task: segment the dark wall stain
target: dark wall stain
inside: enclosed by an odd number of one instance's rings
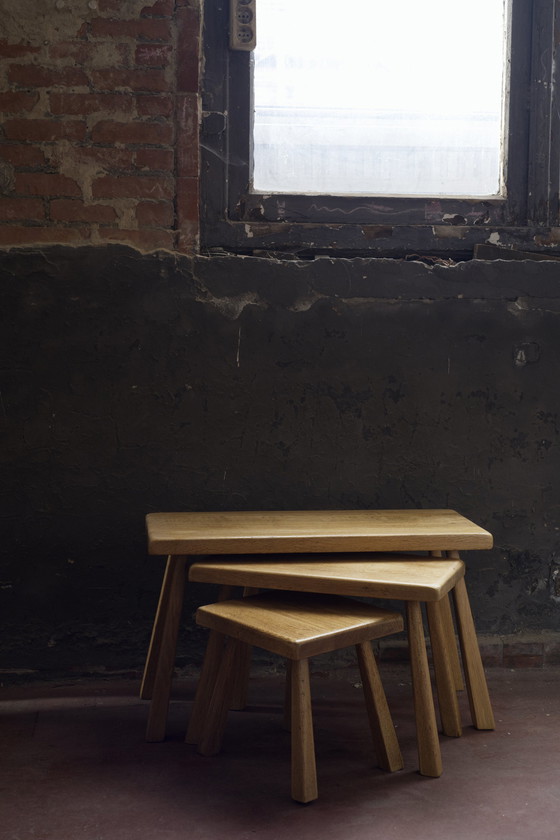
[[[161,577],[163,561],[145,555],[144,514],[159,510],[391,507],[453,507],[494,532],[496,549],[467,554],[469,585],[479,631],[489,633],[560,628],[558,597],[560,435],[557,367],[560,356],[560,266],[551,262],[470,262],[447,267],[383,260],[280,261],[239,257],[178,259],[171,255],[142,256],[124,247],[9,251],[1,257],[2,306],[0,412],[3,435],[1,602],[3,667],[62,668],[89,665],[128,666],[142,662]],[[188,611],[213,592],[195,588],[188,600]]]

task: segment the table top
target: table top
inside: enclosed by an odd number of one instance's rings
[[[300,555],[286,560],[273,555],[229,556],[224,559],[209,557],[189,567],[189,581],[266,589],[277,589],[321,593],[334,593],[347,596],[427,601],[439,601],[464,575],[464,563],[456,558],[443,560],[407,555],[360,554],[335,555]]]
[[[149,553],[155,555],[167,554],[174,555],[303,553],[454,550],[491,548],[494,541],[491,534],[453,510],[413,509],[409,510],[250,511],[151,513],[146,518]]]

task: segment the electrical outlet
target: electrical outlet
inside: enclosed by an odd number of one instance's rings
[[[231,50],[239,50],[250,51],[254,49],[256,45],[256,0],[230,0],[230,34],[229,41]]]

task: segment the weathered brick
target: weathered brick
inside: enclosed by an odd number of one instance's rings
[[[199,88],[199,65],[200,43],[200,15],[198,10],[186,7],[177,9],[176,18],[178,31],[177,54],[177,91],[182,92],[197,92]]]
[[[172,202],[149,202],[145,201],[138,204],[136,208],[136,216],[139,226],[146,227],[173,227],[174,221],[174,208]]]
[[[128,149],[105,148],[92,146],[90,147],[82,147],[76,150],[75,156],[79,163],[90,164],[99,171],[107,172],[122,171],[131,171],[135,168],[135,151]]]
[[[500,637],[491,637],[479,636],[478,639],[479,648],[483,664],[487,667],[498,667],[503,665],[503,644]]]
[[[117,177],[105,176],[94,181],[92,188],[94,198],[132,198],[171,199],[173,195],[173,182],[171,178],[166,179],[147,176],[121,176]]]
[[[91,37],[114,38],[123,38],[144,39],[148,41],[171,41],[171,35],[170,25],[166,20],[142,19],[122,20],[103,18],[96,18],[91,21],[90,30]]]
[[[174,250],[175,234],[173,231],[156,230],[128,230],[108,228],[102,228],[100,231],[100,238],[109,241],[125,244],[129,244],[144,252],[149,252],[159,250]]]
[[[544,643],[527,643],[523,642],[513,643],[507,643],[505,642],[503,646],[503,661],[504,667],[511,668],[539,668],[543,666],[544,662]]]
[[[5,58],[20,58],[40,52],[40,47],[26,44],[12,44],[5,41],[0,41],[0,57]]]
[[[45,68],[37,65],[28,64],[26,65],[11,65],[8,69],[8,77],[10,82],[24,87],[48,87],[63,86],[67,87],[82,86],[88,86],[88,77],[82,70],[72,67],[68,67],[56,69]]]
[[[33,173],[18,173],[16,176],[16,184],[15,189],[16,193],[26,195],[55,196],[80,196],[82,191],[79,185],[72,179],[66,176],[57,174]]]
[[[14,198],[3,196],[0,202],[0,221],[40,221],[44,220],[45,216],[44,206],[42,201],[38,199],[24,198]]]
[[[94,143],[115,143],[129,145],[170,145],[173,140],[173,127],[168,123],[126,122],[101,121],[92,128],[91,136]]]
[[[130,114],[135,103],[130,96],[125,94],[113,94],[107,93],[95,94],[51,93],[49,99],[51,113],[58,115],[84,115],[98,112]]]
[[[159,16],[166,17],[172,16],[174,11],[174,0],[157,0],[153,4],[145,6],[141,11],[141,17]],[[110,2],[114,2],[114,0],[107,0]]]
[[[89,228],[69,228],[34,226],[27,226],[5,225],[0,228],[0,246],[13,246],[43,244],[76,244],[89,241],[91,235]]]
[[[108,205],[98,204],[85,204],[81,201],[64,199],[56,199],[50,202],[50,213],[51,219],[55,221],[74,222],[83,222],[107,224],[114,223],[118,217],[114,208]]]
[[[199,98],[197,94],[182,94],[177,97],[177,154],[178,174],[183,177],[194,177],[199,174]]]
[[[177,178],[176,185],[177,228],[179,232],[178,241],[179,250],[185,253],[192,253],[198,249],[199,237],[199,183],[197,178]]]
[[[148,70],[136,70],[104,69],[91,71],[93,85],[98,90],[114,91],[120,89],[136,91],[157,92],[167,92],[169,85],[163,71],[158,69]]]
[[[30,111],[38,101],[39,97],[39,93],[33,93],[8,91],[6,92],[0,92],[0,112],[5,113],[19,113],[23,111]]]
[[[49,58],[58,61],[66,59],[71,59],[75,62],[81,65],[88,64],[95,52],[98,51],[98,45],[89,44],[82,42],[71,41],[67,42],[60,42],[49,45],[48,50]]]
[[[168,67],[173,49],[170,45],[142,44],[135,49],[135,63],[140,66],[159,67]]]
[[[170,95],[160,94],[145,94],[136,96],[136,105],[138,114],[142,116],[161,116],[168,117],[172,116],[174,109],[173,99]]]
[[[53,141],[65,139],[70,140],[84,140],[87,129],[85,122],[81,121],[59,121],[44,119],[12,119],[4,122],[4,128],[5,136],[11,140],[38,141]]]
[[[0,158],[10,163],[16,167],[39,167],[44,166],[46,162],[45,155],[39,147],[26,144],[15,144],[11,145],[4,145],[0,146]]]
[[[174,153],[172,150],[156,149],[138,149],[136,152],[136,167],[140,169],[172,173],[174,165]]]
[[[545,666],[554,667],[560,666],[560,640],[550,640],[550,639],[545,642],[544,651],[544,662]]]
[[[71,61],[82,68],[127,66],[131,45],[127,43],[110,42],[104,43],[102,51],[98,42],[69,41],[51,44],[48,49],[49,59],[54,62]]]
[[[118,12],[122,10],[123,5],[122,0],[98,0],[98,8],[99,12]]]

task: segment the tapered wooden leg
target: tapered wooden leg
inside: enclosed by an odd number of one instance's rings
[[[356,645],[356,649],[367,711],[375,750],[379,766],[388,771],[396,771],[402,769],[404,765],[396,734],[370,641]]]
[[[456,691],[460,691],[464,690],[464,684],[453,619],[450,600],[447,594],[440,602],[445,637],[448,642],[447,647]]]
[[[198,753],[207,756],[216,755],[220,750],[227,719],[228,710],[230,705],[233,671],[235,664],[238,643],[232,639],[227,639],[225,654],[220,666],[217,671],[215,683],[209,699],[198,745]]]
[[[441,602],[442,617],[444,621],[445,631],[445,636],[448,641],[448,652],[456,689],[461,692],[464,688],[460,658],[459,657],[454,625],[449,596],[446,595]],[[437,551],[430,551],[430,556],[437,558],[441,558],[447,555],[447,552]]]
[[[225,640],[225,635],[211,629],[209,636],[193,705],[190,716],[185,741],[191,744],[199,744],[208,708],[219,670],[222,665]]]
[[[455,603],[456,614],[468,695],[473,725],[478,729],[495,729],[494,717],[489,697],[486,679],[483,667],[464,577],[457,582],[453,592]]]
[[[153,632],[154,645],[148,656],[146,690],[150,689],[151,697],[146,735],[146,740],[150,742],[164,741],[175,659],[178,633],[183,603],[185,583],[185,556],[173,556],[169,558],[164,582],[165,594],[160,598],[161,616],[155,620],[159,628]],[[151,676],[155,666],[155,676]]]
[[[439,743],[430,677],[425,642],[420,602],[411,601],[407,603],[408,634],[416,721],[419,762],[419,770],[422,775],[434,777],[440,777],[442,770],[441,753]]]
[[[294,660],[292,664],[291,697],[292,720],[291,733],[292,797],[297,801],[304,803],[315,800],[318,796],[312,718],[308,660]]]
[[[249,681],[249,676],[252,654],[252,647],[247,644],[241,644],[237,647],[236,660],[234,667],[232,678],[233,682],[230,697],[230,710],[244,710],[247,704]]]
[[[202,729],[211,695],[223,657],[225,640],[226,636],[211,629],[209,636],[197,686],[195,697],[189,720],[185,739],[186,743],[197,744],[200,740]],[[225,585],[220,587],[217,601],[224,601],[232,597],[234,587]]]
[[[233,679],[233,686],[231,696],[231,704],[230,708],[233,710],[243,710],[247,705],[252,649],[250,645],[238,646],[237,660],[235,665]],[[249,597],[259,592],[258,588],[249,587],[245,587],[243,593],[243,597]]]
[[[446,634],[446,626],[442,608],[442,601],[438,602],[426,602],[427,612],[430,632],[432,652],[438,697],[442,730],[445,735],[457,737],[462,734],[461,718],[449,653],[449,640]],[[456,648],[455,641],[452,646]]]
[[[140,698],[148,700],[152,695],[158,664],[165,624],[167,618],[169,601],[173,587],[174,573],[176,562],[181,559],[176,556],[168,556],[154,622],[140,690]]]
[[[292,660],[285,660],[286,670],[285,680],[284,697],[283,722],[283,727],[287,732],[291,731],[291,696],[292,674]]]

